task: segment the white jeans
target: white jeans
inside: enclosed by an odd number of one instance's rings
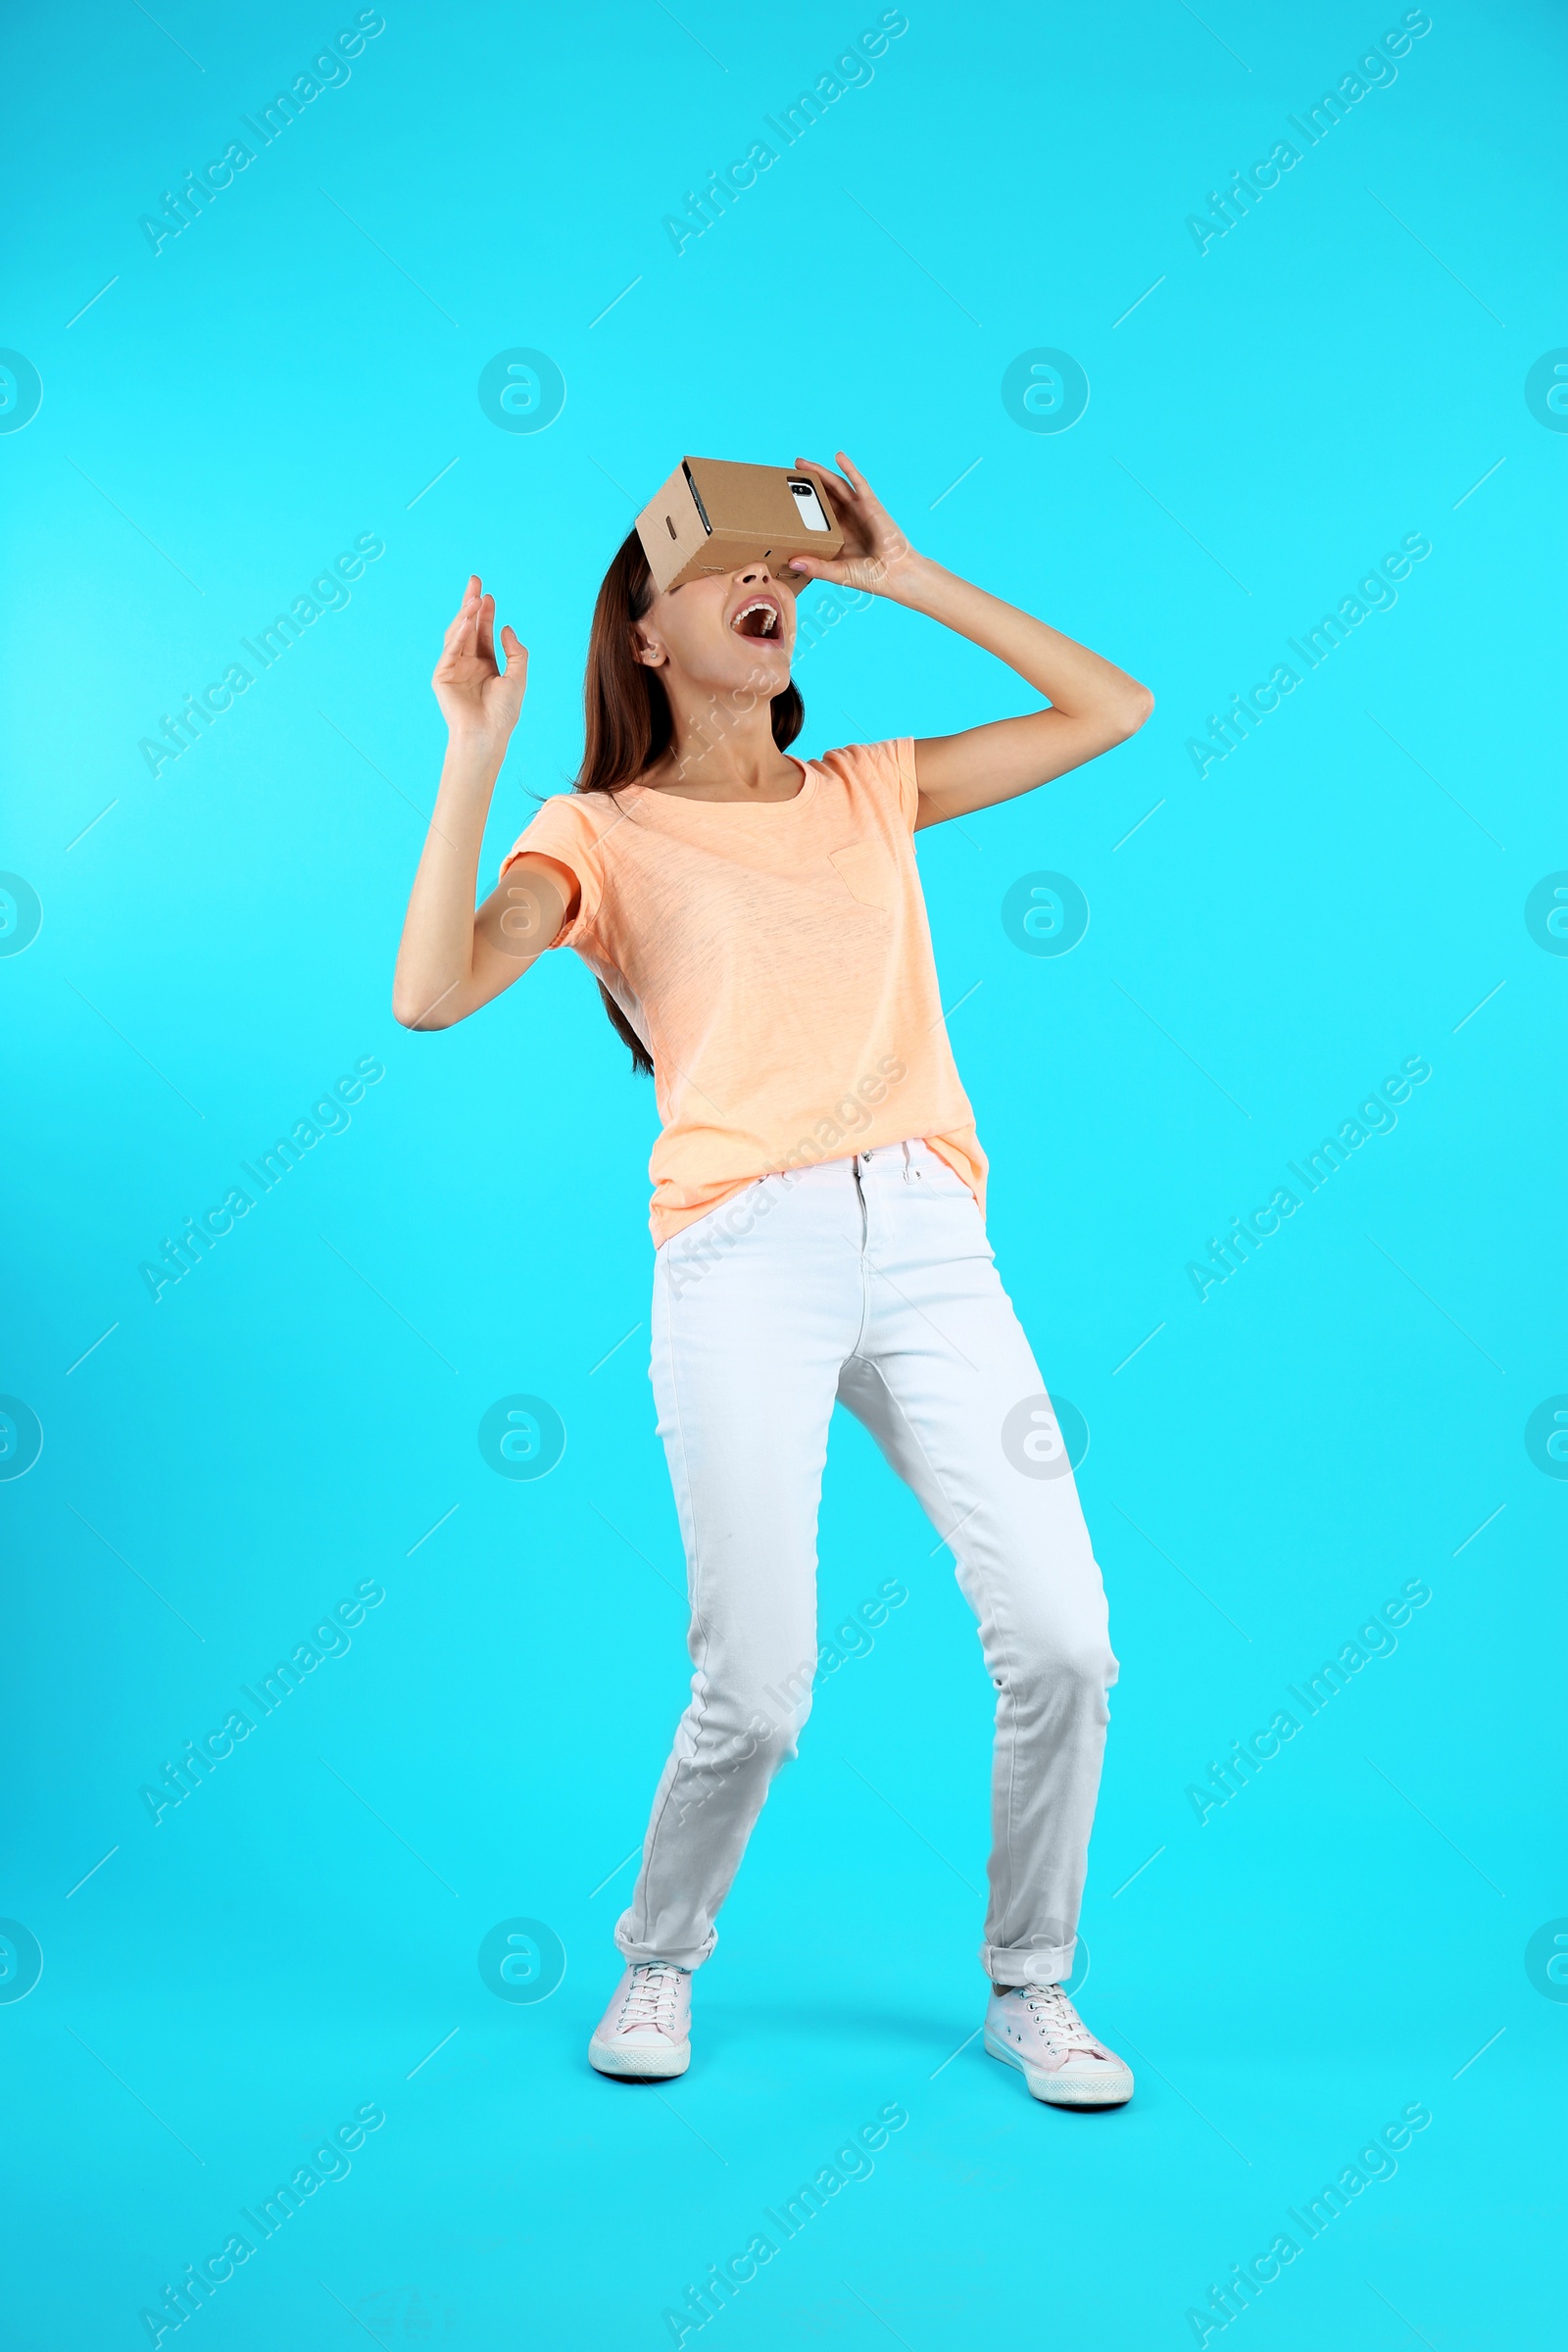
[[[1063,1981],[1070,1973],[1115,1661],[1108,1644],[1104,1593],[1058,1430],[1028,1344],[997,1275],[979,1210],[968,1189],[923,1143],[909,1142],[762,1180],[662,1245],[655,1262],[652,1375],[688,1561],[692,1690],[656,1794],[634,1894],[614,1933],[625,1958],[697,1967],[714,1947],[714,1922],[776,1770],[795,1754],[817,1657],[815,1578],[818,1502],[830,1417],[836,1396],[864,1424],[954,1551],[997,1695],[989,1907],[981,1963],[997,1982]]]

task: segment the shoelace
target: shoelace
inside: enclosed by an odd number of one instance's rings
[[[652,2026],[660,2032],[670,2034],[674,2025],[677,2000],[679,1972],[668,1964],[637,1964],[633,1969],[622,2007],[619,2029],[623,2031],[639,2026]]]
[[[1059,1985],[1020,1987],[1026,2007],[1038,2023],[1054,2052],[1065,2053],[1075,2051],[1098,2055],[1100,2046]]]

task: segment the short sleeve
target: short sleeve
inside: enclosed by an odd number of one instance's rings
[[[913,738],[896,739],[876,748],[886,756],[890,756],[896,767],[901,808],[906,826],[912,833],[917,818],[919,794],[916,772]]]
[[[899,738],[871,745],[852,745],[825,755],[821,764],[839,771],[885,797],[896,807],[906,830],[913,832],[919,808],[913,738]]]
[[[575,947],[597,920],[603,898],[603,864],[597,829],[579,795],[559,795],[548,799],[503,858],[499,879],[504,879],[513,862],[525,853],[545,858],[564,869],[576,883],[579,901],[578,912],[550,943],[551,947]]]

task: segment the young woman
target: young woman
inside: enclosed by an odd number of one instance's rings
[[[592,2066],[619,2078],[668,2078],[689,2066],[690,1978],[715,1945],[715,1920],[776,1769],[795,1753],[815,1668],[815,1520],[834,1399],[861,1419],[953,1550],[997,1693],[989,1911],[981,1959],[992,1983],[984,2044],[1051,2104],[1110,2107],[1132,2096],[1131,2071],[1087,2031],[1066,1994],[1115,1667],[1100,1575],[1042,1377],[995,1270],[982,1217],[987,1163],[949,1050],[913,848],[914,831],[1016,798],[1129,738],[1153,707],[1149,690],[1102,658],[915,553],[842,452],[842,478],[809,464],[846,533],[841,561],[797,560],[781,577],[760,561],[657,595],[635,531],[616,554],[597,598],[587,660],[585,761],[573,792],[548,800],[508,856],[498,887],[474,912],[475,878],[490,799],[522,700],[527,653],[508,627],[496,662],[493,601],[471,577],[432,679],[450,742],[398,958],[393,1008],[408,1027],[441,1029],[476,1011],[552,947],[571,946],[597,978],[612,1022],[656,1086],[662,1130],[654,1148],[652,1377],[690,1572],[692,1692],[656,1793],[634,1895],[614,1934],[626,1970],[589,2046]],[[795,592],[810,577],[869,592],[946,625],[1012,667],[1051,707],[941,738],[848,747],[808,762],[788,754],[805,712],[791,678]]]

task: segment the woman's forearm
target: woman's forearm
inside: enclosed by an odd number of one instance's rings
[[[915,763],[919,797],[918,825],[933,823],[1015,797],[1095,757],[1136,732],[1153,708],[1152,694],[1129,674],[1040,620],[952,573],[916,552],[845,452],[839,451],[840,478],[815,466],[844,533],[845,552],[836,559],[793,558],[795,572],[877,594],[935,619],[1002,660],[1049,701],[1048,709],[916,743]]]
[[[1139,730],[1153,708],[1153,694],[1131,675],[1053,627],[910,551],[889,562],[879,592],[952,629],[999,659],[1047,700],[1049,708],[916,743],[917,827],[938,823],[1009,801],[1109,750]]]
[[[527,652],[510,626],[501,630],[499,643],[508,662],[503,672],[497,658],[494,600],[470,574],[462,603],[447,630],[431,684],[448,725],[449,740],[435,806],[408,909],[394,977],[393,1007],[397,1020],[412,1028],[443,1028],[466,1016],[515,979],[531,958],[484,952],[475,917],[475,886],[486,819],[499,771],[520,709],[526,679]]]
[[[910,551],[902,562],[891,565],[884,595],[936,620],[1003,661],[1067,717],[1085,719],[1102,715],[1126,721],[1125,732],[1133,732],[1153,706],[1151,692],[1119,667],[1030,614]]]
[[[475,887],[485,826],[505,746],[454,734],[449,741],[435,806],[409,905],[394,977],[393,1009],[399,1022],[414,1028],[447,1026],[472,1008],[468,1001],[473,979]]]

